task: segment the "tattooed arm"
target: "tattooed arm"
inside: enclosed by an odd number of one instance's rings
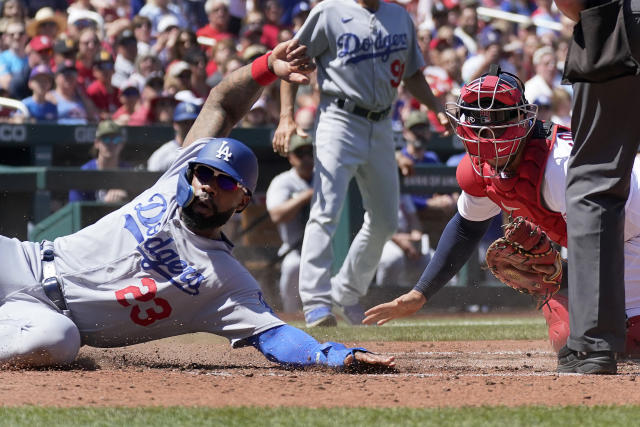
[[[222,137],[227,136],[235,125],[249,110],[261,94],[263,88],[252,77],[252,64],[248,64],[225,77],[216,87],[212,89],[198,117],[181,146],[185,147],[202,137]],[[268,65],[270,70],[281,79],[300,84],[308,84],[309,80],[308,75],[314,68],[310,59],[306,55],[306,47],[299,45],[296,40],[290,40],[277,45],[268,59]]]

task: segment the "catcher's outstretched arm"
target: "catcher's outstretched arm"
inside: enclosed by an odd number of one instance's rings
[[[436,250],[430,262],[415,287],[409,292],[389,302],[377,305],[365,312],[364,324],[376,324],[381,325],[391,320],[411,315],[416,312],[459,271],[475,250],[480,240],[490,225],[492,219],[477,222],[466,220],[458,212],[448,223],[441,237]]]
[[[483,221],[471,221],[464,218],[457,212],[446,226],[444,230],[432,259],[421,276],[414,289],[424,295],[428,300],[440,290],[462,267],[468,260],[477,247],[481,239],[488,229],[493,218]]]

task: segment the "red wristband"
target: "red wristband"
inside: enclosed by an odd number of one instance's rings
[[[267,53],[259,57],[253,61],[251,69],[252,78],[261,86],[266,86],[274,82],[278,78],[275,74],[269,70],[268,65],[268,58],[271,52],[267,52]]]

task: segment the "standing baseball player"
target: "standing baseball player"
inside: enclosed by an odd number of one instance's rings
[[[572,135],[568,128],[536,120],[537,107],[525,100],[523,84],[515,75],[503,72],[496,66],[487,74],[465,85],[457,102],[447,105],[447,111],[456,134],[463,142],[467,153],[457,168],[457,180],[463,191],[458,200],[458,212],[447,225],[431,261],[413,290],[390,302],[379,305],[367,311],[364,324],[384,324],[390,320],[415,313],[440,289],[444,286],[475,252],[478,244],[495,215],[502,211],[514,216],[528,217],[554,241],[563,246],[567,244],[565,185],[567,177],[567,165],[573,145]],[[636,340],[640,340],[640,278],[637,273],[640,263],[640,164],[636,161],[633,168],[630,194],[626,209],[624,257],[626,302],[626,312],[629,322],[627,353],[638,353]],[[549,326],[549,334],[555,349],[559,350],[567,339],[569,328],[566,288],[554,296],[541,308]],[[616,373],[616,364],[603,364],[589,373]],[[559,372],[575,372],[567,370],[559,363]]]
[[[315,139],[314,193],[310,215],[305,231],[300,272],[300,294],[308,327],[336,325],[336,320],[331,311],[333,306],[351,324],[359,324],[364,316],[358,298],[365,295],[375,272],[384,244],[396,230],[399,188],[391,122],[389,111],[402,82],[414,97],[438,114],[440,122],[446,123],[446,115],[434,97],[421,72],[424,62],[416,40],[414,26],[410,16],[401,6],[378,0],[325,0],[314,7],[295,38],[308,47],[308,55],[316,60],[321,97]],[[352,243],[345,261],[336,276],[331,277],[333,257],[331,243],[350,182],[355,176],[366,212],[363,225]],[[290,137],[295,133],[294,108],[297,85],[284,83],[281,87],[281,118],[273,140],[274,151],[286,156]]]
[[[234,213],[242,211],[249,203],[258,178],[257,158],[247,146],[235,139],[210,137],[227,135],[235,123],[245,114],[267,84],[281,76],[304,84],[308,79],[297,71],[311,68],[301,46],[294,42],[284,42],[273,51],[231,74],[212,90],[204,107],[184,142],[175,161],[158,182],[123,207],[77,233],[39,244],[0,237],[0,257],[4,272],[0,284],[0,365],[6,363],[25,366],[48,366],[68,363],[74,360],[81,345],[104,347],[122,346],[192,332],[211,332],[228,338],[234,347],[253,345],[270,360],[290,366],[325,365],[339,367],[357,362],[393,366],[394,358],[367,353],[364,349],[349,349],[338,343],[320,343],[304,332],[285,324],[275,316],[264,300],[257,283],[231,254],[232,245],[219,229]]]

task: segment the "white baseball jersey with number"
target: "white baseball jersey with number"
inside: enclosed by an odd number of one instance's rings
[[[72,320],[78,330],[83,344],[101,347],[119,346],[192,332],[210,332],[226,337],[236,346],[240,340],[282,324],[263,299],[259,286],[253,277],[231,254],[232,244],[226,240],[212,240],[197,235],[186,228],[180,219],[176,196],[178,175],[189,162],[193,160],[205,143],[198,143],[181,150],[177,159],[155,185],[118,210],[76,233],[54,240],[55,263]],[[31,318],[23,303],[41,302],[47,309],[51,308],[39,284],[42,274],[38,244],[23,242],[25,262],[20,261],[25,280],[0,281],[0,341],[3,333],[3,320],[24,319],[28,322],[38,322],[36,311]],[[16,240],[0,239],[0,255],[6,251],[16,252]],[[0,361],[4,355],[0,345]]]
[[[392,105],[402,80],[418,72],[424,63],[416,38],[412,17],[400,5],[380,1],[378,10],[373,12],[350,0],[325,0],[315,6],[295,37],[307,47],[307,54],[314,59],[318,69],[318,82],[322,93],[315,139],[314,198],[305,232],[300,272],[300,293],[308,323],[315,309],[331,306],[334,301],[344,306],[355,304],[367,291],[377,267],[384,244],[395,231],[397,223],[398,189],[397,167],[394,156],[394,141],[389,114],[378,121],[372,121],[337,105],[335,99],[341,99],[373,112],[384,111]],[[355,176],[366,212],[363,226],[352,243],[340,271],[332,278],[333,251],[331,243],[350,182]]]
[[[625,258],[625,287],[627,315],[631,317],[640,315],[640,173],[640,162],[636,159],[632,170],[630,191],[625,210],[624,244]],[[558,133],[552,151],[546,163],[542,186],[542,200],[551,211],[559,212],[566,216],[566,204],[565,195],[567,171],[567,164],[573,144],[570,133]],[[487,197],[475,197],[468,194],[463,191],[458,200],[458,211],[464,218],[474,221],[481,221],[491,218],[500,212],[501,208]],[[512,215],[517,216],[517,211]]]

